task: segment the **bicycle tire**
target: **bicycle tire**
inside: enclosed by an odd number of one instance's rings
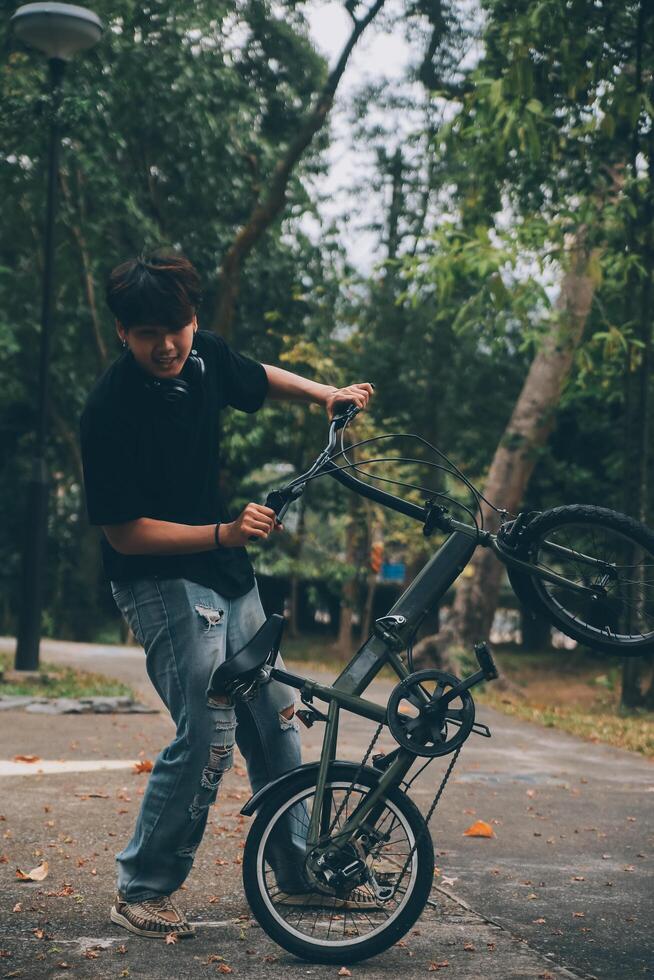
[[[594,600],[517,569],[507,568],[509,579],[516,594],[523,604],[546,619],[567,636],[594,649],[627,657],[645,655],[654,651],[654,574],[650,583],[638,582],[636,568],[654,567],[654,533],[633,518],[606,508],[590,505],[567,505],[542,512],[523,531],[515,555],[519,559],[537,565],[543,552],[552,553],[552,545],[558,544],[570,549],[571,558],[548,558],[550,569],[571,578],[576,575],[581,584],[592,584],[592,568],[583,560],[589,557],[605,562],[604,571],[609,571],[611,579],[603,599]],[[611,562],[600,554],[588,555],[591,549],[577,550],[570,543],[575,533],[579,540],[595,541],[596,536],[610,534],[626,555],[643,555],[643,562]],[[650,626],[643,631],[632,625],[625,627],[621,625],[630,617],[632,623],[637,615]],[[634,586],[651,591],[651,599],[644,590],[641,602],[632,602]],[[565,566],[563,570],[556,565],[557,560]]]
[[[290,808],[309,798],[316,785],[317,775],[315,771],[300,772],[260,809],[247,837],[243,860],[243,880],[245,893],[254,916],[267,934],[278,944],[299,958],[310,962],[336,964],[358,962],[383,952],[408,932],[425,908],[433,882],[434,856],[432,839],[421,813],[411,799],[397,787],[392,787],[383,801],[410,832],[411,847],[417,839],[417,845],[409,866],[409,885],[392,916],[369,936],[347,935],[338,941],[318,938],[311,940],[287,922],[275,907],[265,883],[265,846],[275,824]],[[336,762],[332,765],[326,786],[333,792],[347,791],[356,775],[355,792],[368,791],[376,786],[381,774],[367,767],[357,775],[359,767],[353,764]],[[342,917],[345,931],[346,914]],[[353,922],[355,913],[349,912]]]

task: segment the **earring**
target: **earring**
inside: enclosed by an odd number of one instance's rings
[[[126,349],[128,345],[126,339],[123,339],[121,345],[123,349]]]

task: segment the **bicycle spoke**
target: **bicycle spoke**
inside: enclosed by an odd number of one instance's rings
[[[371,838],[376,842],[366,860],[371,878],[360,877],[351,894],[370,904],[350,909],[339,907],[340,895],[347,901],[348,892],[334,893],[325,890],[324,898],[309,892],[306,905],[280,902],[280,896],[285,890],[277,885],[273,867],[264,854],[263,878],[268,899],[282,923],[311,942],[346,948],[349,942],[360,941],[375,933],[394,918],[404,906],[410,892],[409,883],[413,880],[415,859],[410,860],[414,843],[400,814],[385,799],[378,804],[379,812],[374,829],[383,839]],[[332,786],[328,781],[325,791],[330,816],[337,820],[331,832],[335,837],[364,801],[370,788]],[[315,788],[303,800],[297,801],[286,810],[278,811],[275,823],[282,820],[295,809],[298,814],[298,824],[306,829],[310,824],[309,816],[315,803]],[[385,903],[376,898],[373,881],[376,887],[392,887],[393,893]],[[275,839],[273,828],[268,839]],[[315,885],[318,891],[326,886]]]
[[[581,632],[591,645],[594,639],[617,649],[622,646],[651,642],[654,637],[654,578],[648,578],[654,568],[652,552],[629,528],[598,516],[597,520],[580,518],[579,522],[562,523],[544,532],[541,540],[535,540],[530,547],[530,559],[536,568],[570,580],[571,586],[538,577],[538,570],[532,580],[546,605],[559,617]],[[572,584],[582,586],[595,591],[594,595],[577,591]],[[583,637],[573,637],[583,643]]]

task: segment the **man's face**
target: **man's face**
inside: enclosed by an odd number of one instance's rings
[[[175,332],[166,327],[145,325],[132,327],[126,332],[120,323],[115,324],[120,340],[125,340],[139,366],[148,373],[158,378],[174,378],[180,373],[192,349],[194,336],[197,326],[197,321],[195,317],[191,322]]]

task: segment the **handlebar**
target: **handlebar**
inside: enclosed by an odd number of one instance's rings
[[[306,481],[328,462],[332,452],[336,447],[336,434],[358,414],[360,410],[354,403],[345,403],[338,415],[334,415],[330,424],[328,441],[327,445],[307,472],[301,475],[292,487],[269,492],[265,501],[265,505],[274,511],[278,522],[282,520],[292,502],[301,496],[306,486]],[[255,542],[261,539],[252,534],[250,541]]]
[[[292,502],[300,497],[305,490],[307,482],[321,471],[355,493],[422,523],[425,535],[429,536],[437,529],[450,533],[456,531],[475,537],[478,543],[487,546],[493,546],[495,536],[455,520],[442,508],[434,505],[433,500],[427,500],[423,507],[360,480],[349,471],[347,466],[340,466],[331,459],[337,442],[337,433],[359,413],[360,409],[353,403],[345,405],[330,423],[328,442],[311,467],[287,486],[270,492],[266,498],[265,505],[274,511],[278,521],[282,519]],[[250,540],[259,541],[259,537],[251,536]]]

